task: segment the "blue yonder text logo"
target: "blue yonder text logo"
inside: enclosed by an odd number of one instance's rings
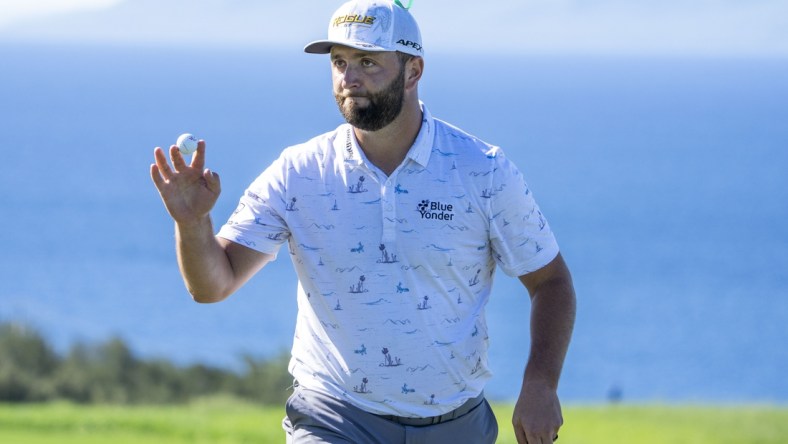
[[[432,201],[425,199],[418,204],[418,211],[421,215],[422,219],[438,220],[449,221],[453,220],[454,215],[453,212],[453,205],[449,204],[444,204],[438,201]]]

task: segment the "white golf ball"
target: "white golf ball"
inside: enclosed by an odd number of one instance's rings
[[[198,139],[191,134],[185,133],[178,137],[176,144],[179,150],[182,154],[187,155],[192,154],[197,149],[198,143]]]

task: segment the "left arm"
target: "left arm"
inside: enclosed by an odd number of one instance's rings
[[[532,300],[531,317],[531,348],[520,394],[514,410],[513,421],[516,436],[519,444],[539,444],[552,443],[563,422],[560,404],[557,394],[558,383],[574,325],[576,309],[576,300],[570,272],[560,253],[557,257],[544,267],[532,273],[520,276],[520,280],[527,289]]]

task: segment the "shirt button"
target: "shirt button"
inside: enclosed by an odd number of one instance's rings
[[[387,211],[392,211],[393,208],[392,205],[387,205],[386,208]]]

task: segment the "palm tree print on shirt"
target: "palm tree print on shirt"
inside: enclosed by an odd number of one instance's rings
[[[389,353],[389,349],[385,347],[381,350],[384,356],[384,362],[378,366],[385,367],[394,367],[402,365],[401,359],[398,357],[392,357]]]
[[[349,188],[348,192],[354,194],[367,192],[368,191],[364,186],[365,177],[361,176],[358,180],[358,182],[354,185],[350,185]]]
[[[356,294],[368,292],[369,290],[364,287],[364,283],[366,279],[365,275],[361,275],[357,284],[355,285],[351,285],[350,287],[350,291],[348,292]]]
[[[390,254],[386,251],[386,247],[385,244],[380,244],[379,247],[382,256],[381,259],[377,260],[377,263],[396,263],[398,262],[397,255],[395,254]]]

